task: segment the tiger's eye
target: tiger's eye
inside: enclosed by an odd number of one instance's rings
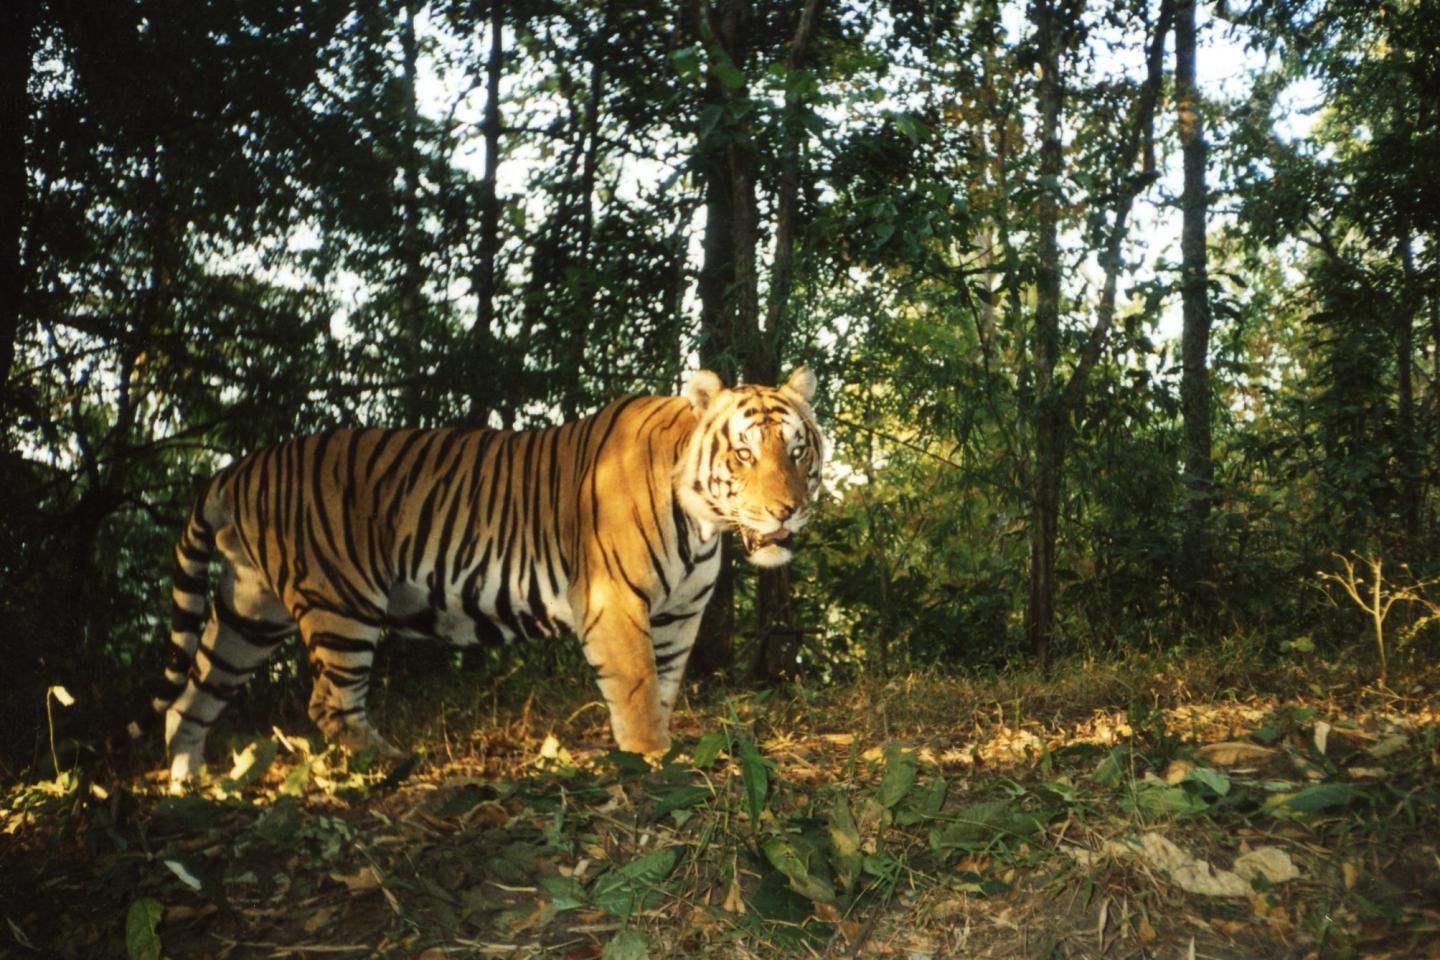
[[[736,453],[736,457],[741,463],[750,464],[755,461],[755,455],[749,449],[743,448],[737,448]]]

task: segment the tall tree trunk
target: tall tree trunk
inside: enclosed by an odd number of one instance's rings
[[[759,161],[744,109],[749,89],[732,78],[746,73],[751,0],[696,0],[693,10],[696,36],[711,49],[711,57],[730,60],[730,79],[712,72],[707,81],[707,103],[725,110],[725,136],[699,144],[699,166],[705,181],[707,212],[699,290],[702,305],[700,359],[731,383],[738,372],[746,382],[772,384],[779,380],[779,349],[785,307],[792,285],[799,182],[802,102],[787,93],[780,161],[781,177],[776,199],[775,252],[765,313],[761,314],[758,260],[759,216],[756,197]],[[792,663],[797,632],[790,624],[790,583],[788,570],[760,570],[757,588],[758,637],[751,672],[762,680],[774,679]],[[733,571],[727,563],[717,584],[692,661],[698,673],[733,662],[733,641],[718,634],[733,628]],[[819,9],[819,0],[805,0],[787,56],[787,70],[802,68]]]
[[[795,241],[798,225],[797,203],[801,171],[802,101],[793,93],[794,85],[788,83],[782,122],[784,131],[779,156],[780,177],[776,198],[775,243],[765,317],[759,317],[758,297],[754,306],[756,329],[746,336],[754,346],[747,355],[747,381],[774,385],[780,380],[779,354],[783,320],[793,284]],[[760,682],[775,682],[793,670],[802,635],[794,616],[788,567],[759,570],[757,587],[758,651],[751,672]],[[791,40],[786,65],[788,74],[803,68],[820,6],[819,0],[805,0]],[[741,290],[759,289],[753,280],[748,287],[742,284]],[[750,195],[753,212],[753,168]]]
[[[1212,577],[1212,553],[1205,527],[1213,502],[1213,474],[1208,354],[1212,317],[1209,303],[1206,240],[1208,209],[1205,173],[1207,153],[1196,73],[1196,0],[1177,0],[1175,24],[1175,81],[1177,101],[1178,137],[1182,148],[1183,174],[1181,254],[1181,286],[1183,319],[1181,395],[1186,502],[1183,519],[1181,576],[1187,591]]]
[[[574,314],[566,331],[568,360],[563,371],[565,387],[562,397],[562,407],[568,420],[579,416],[584,401],[583,376],[587,347],[594,324],[596,291],[593,243],[595,197],[599,167],[601,107],[605,94],[607,76],[603,58],[597,56],[593,63],[581,113],[578,148],[580,152],[580,172],[574,198],[574,213],[578,220],[575,250],[571,259],[571,279]],[[601,37],[613,34],[613,4],[607,4],[600,30]]]
[[[486,96],[482,122],[485,150],[484,164],[479,189],[480,220],[476,262],[471,284],[477,300],[476,316],[471,335],[473,357],[470,365],[469,422],[484,424],[496,400],[490,386],[494,378],[496,333],[495,329],[496,265],[499,248],[499,202],[497,181],[501,127],[500,116],[500,85],[504,56],[502,35],[504,0],[490,0],[490,44],[486,67]]]
[[[1174,15],[1173,0],[1163,0],[1147,55],[1147,75],[1121,141],[1110,195],[1114,197],[1108,236],[1100,256],[1105,278],[1094,324],[1067,382],[1060,388],[1054,381],[1058,350],[1060,283],[1058,241],[1059,198],[1058,183],[1064,166],[1058,127],[1063,98],[1058,66],[1065,41],[1060,34],[1062,22],[1050,0],[1040,0],[1034,7],[1041,73],[1037,97],[1040,109],[1042,181],[1050,185],[1041,196],[1038,212],[1039,223],[1035,336],[1035,471],[1032,479],[1031,566],[1025,626],[1027,643],[1043,669],[1049,668],[1056,612],[1056,567],[1061,489],[1069,420],[1083,398],[1090,373],[1099,360],[1114,319],[1123,243],[1128,233],[1128,219],[1137,195],[1153,180],[1153,118],[1163,79],[1163,49]]]
[[[400,270],[396,307],[399,341],[396,347],[402,366],[399,377],[405,384],[402,397],[402,420],[409,425],[420,426],[426,412],[422,385],[427,379],[422,374],[424,349],[423,256],[424,243],[419,234],[422,206],[418,149],[419,119],[417,84],[418,45],[415,28],[413,3],[405,2],[402,6],[399,38],[402,57],[400,81],[404,105],[400,150],[401,220],[397,251]]]
[[[719,137],[712,136],[696,145],[705,195],[706,216],[702,245],[703,259],[697,285],[701,308],[698,354],[702,366],[717,373],[726,384],[735,385],[742,370],[736,351],[737,303],[731,298],[739,280],[737,247],[743,242],[743,215],[737,230],[736,201],[745,191],[735,186],[734,156]],[[735,607],[735,563],[732,551],[726,549],[711,600],[707,606],[690,664],[691,675],[702,676],[727,670],[734,662]],[[745,45],[744,30],[748,14],[748,0],[721,0],[721,9],[715,11],[706,0],[694,0],[692,34],[702,42],[716,47],[743,71]],[[705,101],[708,106],[725,109],[733,95],[713,72],[707,79]],[[749,234],[752,264],[754,235]],[[753,181],[749,205],[753,209]]]
[[[802,114],[805,105],[795,93],[795,85],[791,82],[787,87],[782,121],[784,132],[779,156],[780,176],[776,199],[775,245],[766,314],[760,334],[763,351],[757,359],[762,381],[773,385],[779,378],[779,342],[784,313],[793,287],[795,240],[798,227],[797,205],[801,175],[801,140],[803,131]],[[793,74],[804,67],[821,0],[806,0],[790,44],[786,65],[787,73]]]
[[[1028,647],[1043,669],[1048,667],[1055,620],[1055,578],[1061,469],[1063,465],[1063,417],[1053,380],[1058,357],[1061,283],[1058,235],[1059,230],[1060,180],[1064,170],[1060,129],[1062,90],[1059,74],[1061,42],[1057,11],[1052,0],[1037,0],[1033,8],[1037,37],[1040,74],[1037,93],[1040,130],[1040,179],[1043,186],[1039,199],[1034,340],[1036,411],[1036,458],[1033,485],[1029,589],[1025,626]]]
[[[1423,483],[1422,470],[1424,441],[1416,426],[1414,386],[1415,322],[1421,303],[1420,283],[1413,255],[1411,232],[1407,224],[1397,245],[1402,268],[1402,289],[1400,309],[1395,320],[1395,347],[1396,351],[1398,456],[1401,475],[1401,551],[1403,561],[1414,562],[1423,559],[1426,538],[1423,526]]]
[[[25,138],[29,128],[29,104],[27,91],[38,13],[37,0],[11,0],[0,13],[0,454],[9,450],[9,426],[15,415],[15,398],[11,396],[10,374],[20,327],[20,302],[23,283],[20,253],[23,206],[27,191],[25,156]]]

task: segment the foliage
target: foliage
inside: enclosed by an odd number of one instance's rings
[[[536,708],[497,726],[465,712],[473,693],[456,682],[430,690],[456,727],[478,730],[441,750],[433,728],[401,731],[426,753],[398,775],[366,770],[281,731],[241,742],[232,762],[186,796],[166,797],[142,778],[110,776],[11,785],[0,802],[6,868],[0,882],[12,936],[54,955],[211,956],[218,941],[240,956],[286,947],[421,958],[459,951],[541,957],[562,950],[593,956],[729,956],[741,951],[785,956],[899,951],[1010,957],[1036,929],[1078,956],[1104,956],[1104,942],[1131,939],[1157,951],[1261,954],[1298,947],[1322,952],[1421,942],[1432,933],[1425,841],[1435,822],[1434,671],[1408,674],[1409,697],[1355,686],[1349,673],[1326,668],[1260,682],[1220,655],[1096,668],[1067,663],[1068,686],[1022,677],[977,683],[924,675],[838,686],[806,703],[740,694],[681,711],[684,730],[704,730],[656,765],[603,747],[603,720],[575,709],[578,696],[544,688]],[[19,892],[39,885],[71,896],[63,915]],[[1036,698],[1035,710],[994,709]],[[1005,910],[1034,919],[1026,931]]]
[[[1042,478],[1058,485],[1054,654],[1110,657],[1232,638],[1280,659],[1366,651],[1375,643],[1309,585],[1335,552],[1375,558],[1425,581],[1440,573],[1440,386],[1437,14],[1430,3],[1217,5],[1202,27],[1201,57],[1237,59],[1236,82],[1203,90],[1214,183],[1209,241],[1214,498],[1204,533],[1214,558],[1202,583],[1187,575],[1178,357],[1171,333],[1180,276],[1169,236],[1175,150],[1168,93],[1132,168],[1125,163],[1145,82],[1143,42],[1163,19],[1158,2],[1058,5],[1065,100],[1059,175],[1040,173],[1036,35],[1015,4],[819,3],[803,64],[789,58],[803,4],[732,0],[699,6],[744,20],[749,45],[729,51],[683,7],[659,4],[247,4],[217,0],[176,8],[132,0],[100,6],[21,3],[34,19],[21,122],[22,221],[11,225],[23,281],[0,396],[0,603],[13,669],[0,712],[4,763],[42,779],[98,760],[145,705],[159,663],[173,535],[199,481],[227,458],[288,435],[352,422],[548,424],[630,390],[671,391],[702,356],[734,375],[757,345],[702,318],[711,196],[706,158],[739,151],[752,169],[757,258],[778,258],[783,197],[793,202],[790,272],[755,270],[756,302],[776,306],[776,358],[813,364],[823,379],[818,406],[833,443],[833,497],[810,528],[793,575],[797,644],[789,674],[819,683],[940,665],[959,670],[1021,669],[1029,554]],[[1058,199],[1060,297],[1053,372],[1040,362],[1038,206]],[[1039,460],[1037,425],[1051,387],[1095,361],[1065,414],[1063,468]],[[1109,334],[1093,341],[1117,196],[1136,190],[1135,226],[1113,265],[1119,286]],[[251,685],[249,719],[297,713],[304,671],[298,655]],[[757,587],[741,575],[737,663],[755,662]],[[1406,636],[1409,656],[1431,656],[1440,637],[1433,621]],[[452,662],[404,648],[393,673]],[[519,657],[561,668],[577,654],[546,648]],[[75,692],[77,706],[49,715],[53,686]],[[739,281],[721,284],[726,317],[738,311]]]

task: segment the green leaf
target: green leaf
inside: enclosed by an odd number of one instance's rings
[[[1025,810],[1012,800],[1000,800],[975,804],[956,813],[947,825],[934,827],[930,832],[929,841],[932,850],[937,856],[954,849],[971,850],[983,850],[995,845],[1007,846],[1036,832],[1044,825],[1041,817]]]
[[[227,813],[225,805],[213,802],[197,794],[183,796],[162,798],[155,806],[152,815],[155,830],[160,833],[181,832],[191,833],[198,832],[217,826]]]
[[[410,753],[391,766],[386,774],[375,788],[377,792],[387,792],[397,787],[407,780],[418,764],[420,755],[414,753]]]
[[[231,771],[221,782],[221,789],[227,793],[237,792],[257,783],[276,758],[279,745],[273,738],[253,740],[235,756]]]
[[[859,831],[846,799],[842,796],[837,799],[830,812],[828,827],[829,850],[832,867],[843,888],[848,892],[852,889],[862,870],[863,860]]]
[[[1127,806],[1138,813],[1150,816],[1189,816],[1205,812],[1209,806],[1206,800],[1178,785],[1174,786],[1150,783],[1138,783],[1127,801]]]
[[[728,738],[724,731],[712,731],[702,736],[695,747],[692,760],[692,766],[697,769],[705,769],[713,765],[721,753],[728,745]]]
[[[768,764],[748,738],[740,738],[737,742],[737,750],[740,762],[747,806],[753,825],[758,825],[768,791]]]
[[[884,752],[885,762],[885,772],[878,793],[879,802],[887,809],[893,807],[909,792],[915,781],[918,765],[918,760],[914,751],[906,749],[896,742],[887,745]]]
[[[1222,797],[1228,795],[1231,785],[1230,778],[1224,773],[1209,767],[1195,767],[1186,776],[1184,780],[1200,784],[1211,791],[1217,796]]]
[[[834,902],[836,896],[833,886],[820,873],[824,865],[818,850],[801,836],[783,835],[769,838],[762,844],[762,850],[770,864],[786,876],[792,889],[813,901]]]
[[[1292,793],[1279,793],[1268,799],[1262,808],[1273,814],[1300,813],[1312,813],[1348,805],[1358,798],[1368,798],[1372,792],[1367,788],[1356,784],[1340,783],[1322,783],[1306,787]]]
[[[261,843],[273,849],[287,848],[293,845],[300,834],[302,822],[298,803],[294,797],[281,797],[264,812],[256,821],[253,828],[253,834]]]
[[[719,105],[712,104],[702,110],[697,127],[697,139],[702,142],[708,139],[720,125],[724,119],[724,109]]]
[[[710,64],[711,71],[724,87],[733,90],[738,90],[744,88],[746,84],[746,78],[744,72],[736,67],[734,63],[726,56],[714,57]]]
[[[651,815],[653,819],[657,820],[669,813],[695,806],[709,799],[712,794],[708,787],[697,785],[685,785],[672,790],[666,794],[660,799]]]
[[[776,871],[765,874],[749,902],[759,916],[765,919],[790,924],[801,924],[813,911],[813,902],[793,891],[788,879],[783,873]]]
[[[650,956],[650,942],[644,934],[632,928],[628,928],[619,932],[606,946],[601,955],[602,960],[647,960]]]
[[[673,51],[670,55],[671,62],[682,79],[689,81],[698,79],[700,75],[703,50],[697,43]]]
[[[436,812],[439,817],[446,818],[458,817],[467,813],[486,800],[493,791],[489,791],[479,784],[468,783],[453,791]]]
[[[1093,775],[1093,779],[1101,786],[1113,789],[1119,786],[1122,781],[1125,768],[1123,762],[1128,751],[1125,746],[1117,746],[1100,762]]]
[[[896,126],[912,143],[917,144],[929,136],[930,130],[926,125],[913,115],[908,113],[897,113],[892,116]]]
[[[539,878],[539,885],[548,891],[552,897],[554,909],[558,912],[577,908],[586,905],[589,901],[581,883],[572,877],[554,876],[547,876]]]
[[[157,929],[163,913],[163,906],[154,898],[141,898],[132,902],[127,912],[125,928],[127,951],[130,960],[160,960],[162,948]]]
[[[602,758],[608,763],[616,767],[618,773],[624,778],[632,779],[648,775],[651,771],[651,766],[644,756],[640,754],[617,749],[613,749]]]
[[[281,796],[302,797],[306,791],[312,771],[312,762],[307,760],[297,765],[286,777],[279,789]]]
[[[941,777],[935,777],[928,780],[906,798],[897,809],[895,815],[895,822],[902,826],[910,826],[938,816],[944,801],[948,783]]]
[[[657,906],[665,900],[666,894],[656,887],[667,877],[679,861],[680,847],[667,847],[655,851],[608,872],[597,879],[591,892],[591,901],[595,907],[627,919],[632,913]]]

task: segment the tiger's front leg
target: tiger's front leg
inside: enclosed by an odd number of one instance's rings
[[[629,597],[616,590],[592,587],[586,600],[586,614],[582,622],[581,638],[586,659],[595,670],[600,691],[608,706],[614,739],[621,750],[653,756],[662,754],[669,749],[668,720],[669,710],[663,706],[646,607],[626,586],[620,585]]]

